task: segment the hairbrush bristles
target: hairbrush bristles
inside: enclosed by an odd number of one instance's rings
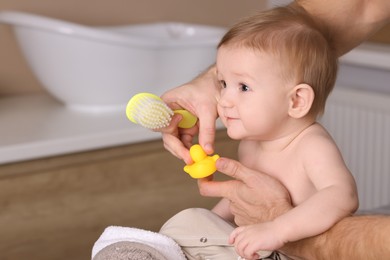
[[[156,129],[163,128],[169,126],[171,119],[174,114],[181,114],[182,118],[177,127],[184,128],[190,128],[194,126],[197,121],[197,117],[193,115],[186,110],[176,110],[172,111],[168,106],[161,98],[153,94],[149,93],[139,93],[131,98],[127,105],[126,110],[126,114],[129,120],[146,128],[152,129]]]
[[[157,129],[162,128],[168,126],[174,113],[159,97],[153,94],[149,93],[140,93],[131,98],[126,108],[126,114],[129,120],[146,128],[153,129]]]

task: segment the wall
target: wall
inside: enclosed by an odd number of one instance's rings
[[[45,0],[35,0],[31,1],[19,0],[0,0],[0,10],[15,10],[35,13],[69,21],[89,25],[115,25],[150,22],[165,21],[177,21],[225,26],[229,26],[239,18],[248,14],[257,9],[265,8],[266,2],[254,0],[243,0],[239,1],[233,0],[198,0],[194,1],[186,0],[146,0],[142,1],[138,0],[53,0],[49,1]],[[11,31],[7,25],[0,25],[0,95],[5,95],[36,92],[43,91],[42,88],[27,66],[17,47]]]
[[[180,21],[225,26],[229,26],[241,17],[251,13],[255,10],[266,8],[266,1],[250,0],[198,0],[194,1],[186,0],[146,0],[142,1],[136,0],[113,0],[109,1],[101,0],[35,0],[31,1],[19,0],[0,0],[0,10],[15,10],[36,13],[87,25],[112,25],[164,21]],[[0,24],[0,95],[23,94],[44,91],[27,66],[17,46],[9,27]],[[386,43],[390,43],[390,25],[372,37],[372,41]]]

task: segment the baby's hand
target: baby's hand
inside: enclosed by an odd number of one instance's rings
[[[239,227],[234,230],[231,234],[229,238],[229,243],[234,244],[236,252],[242,257],[249,260],[253,259],[254,260],[263,257],[259,251],[264,250],[273,251],[278,249],[282,247],[285,243],[278,233],[274,223],[272,222],[267,222],[258,224]]]

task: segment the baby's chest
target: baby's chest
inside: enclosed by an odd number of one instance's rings
[[[305,170],[305,168],[301,161],[297,158],[294,160],[289,159],[295,157],[291,156],[289,158],[285,158],[281,156],[264,155],[256,158],[252,156],[252,159],[247,161],[243,160],[243,164],[247,167],[269,175],[277,179],[286,187],[289,192],[292,199],[294,205],[297,205],[301,203],[311,196],[317,191],[309,177],[309,175]]]

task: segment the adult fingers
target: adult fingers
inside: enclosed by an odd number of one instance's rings
[[[181,114],[180,116],[175,114],[169,126],[165,128],[156,130],[162,133],[162,137],[165,149],[178,158],[184,160],[186,164],[193,163],[189,153],[189,148],[190,148],[195,135],[197,134],[198,130],[197,125],[190,129],[181,129],[177,126],[182,118]]]
[[[246,181],[253,171],[245,167],[239,162],[235,160],[227,158],[221,157],[216,162],[216,167],[218,171],[237,180],[239,180],[245,183]]]
[[[199,191],[202,196],[209,197],[221,197],[226,198],[230,200],[234,196],[233,194],[235,189],[236,189],[238,181],[233,180],[225,181],[214,181],[207,178],[203,178],[198,180],[198,185]]]
[[[207,154],[212,154],[214,151],[214,145],[215,133],[216,129],[215,124],[217,116],[216,107],[212,104],[208,104],[207,106],[203,106],[199,107],[198,111],[199,127],[199,142],[202,147]]]
[[[163,134],[162,136],[164,147],[169,152],[176,157],[182,160],[187,164],[193,163],[188,149],[178,137],[168,134]]]
[[[230,200],[236,200],[236,193],[240,186],[242,185],[247,174],[249,175],[251,171],[236,161],[231,159],[220,157],[216,162],[216,166],[218,171],[227,175],[233,178],[232,180],[217,182],[219,181],[211,181],[208,179],[200,179],[198,182],[199,191],[202,196],[211,197],[224,197]]]

